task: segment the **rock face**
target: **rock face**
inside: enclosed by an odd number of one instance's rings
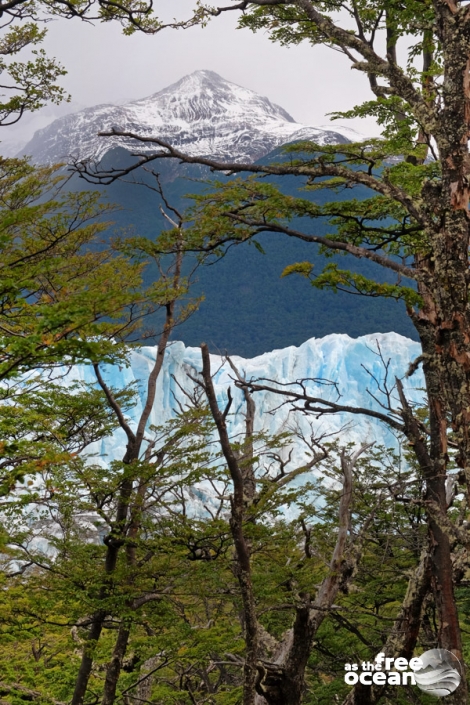
[[[111,149],[118,146],[141,152],[155,151],[156,146],[139,144],[122,138],[97,136],[99,131],[113,127],[147,136],[157,136],[191,155],[207,156],[238,161],[255,161],[279,146],[297,140],[312,140],[322,144],[334,144],[350,142],[349,137],[360,138],[347,128],[340,128],[338,132],[297,123],[284,109],[254,92],[227,81],[212,71],[201,70],[184,77],[176,83],[149,97],[120,106],[100,105],[59,118],[43,129],[39,130],[21,152],[32,156],[34,162],[43,164],[92,157],[99,160]]]

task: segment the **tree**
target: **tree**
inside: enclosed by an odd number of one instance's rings
[[[207,346],[202,345],[203,369],[203,386],[218,433],[221,449],[226,461],[233,484],[230,525],[236,557],[236,572],[243,604],[246,647],[244,670],[243,705],[254,705],[261,700],[269,705],[298,705],[303,695],[305,686],[304,675],[313,640],[341,587],[345,588],[350,578],[355,574],[360,554],[359,546],[350,547],[350,556],[346,559],[346,546],[351,520],[351,506],[353,490],[353,472],[359,458],[368,446],[362,446],[349,458],[343,448],[341,455],[341,466],[343,475],[342,494],[339,508],[338,533],[327,575],[323,580],[313,601],[309,593],[299,592],[293,626],[284,633],[272,650],[271,662],[259,660],[267,634],[261,628],[256,612],[256,598],[252,576],[250,542],[244,529],[246,507],[261,503],[261,509],[264,497],[257,497],[254,469],[253,432],[254,401],[248,389],[244,386],[244,394],[247,404],[247,430],[243,447],[237,452],[231,444],[225,420],[231,401],[224,412],[220,411],[212,381],[209,354]],[[282,478],[282,483],[289,484],[298,473],[309,471],[329,455],[320,447],[313,454],[311,461],[301,468],[296,468]]]
[[[271,439],[254,431],[255,396],[261,391],[234,366],[235,397],[228,389],[225,410],[218,409],[207,350],[203,348],[203,374],[191,373],[192,382],[174,398],[181,411],[166,428],[147,428],[141,458],[133,464],[75,455],[44,466],[41,485],[31,486],[2,504],[4,523],[2,558],[4,570],[0,693],[21,700],[69,701],[77,682],[78,661],[92,660],[83,701],[140,701],[230,705],[241,700],[258,705],[338,702],[363,704],[387,695],[385,687],[354,688],[349,694],[344,679],[344,661],[373,660],[378,651],[410,658],[416,645],[431,649],[436,643],[429,577],[430,559],[422,501],[423,479],[412,458],[408,466],[385,449],[345,448],[316,437],[304,438],[309,455],[303,466],[293,463],[288,449],[293,439],[285,434]],[[117,407],[126,416],[134,404],[131,390],[113,390],[93,385],[93,420],[79,440],[82,448],[118,424]],[[57,387],[44,402],[57,411],[50,420],[60,419],[64,408],[89,408],[90,400]],[[245,398],[245,431],[234,435],[229,411]],[[465,505],[458,501],[448,516],[455,532],[464,534]],[[397,703],[428,703],[415,692],[394,688]],[[118,526],[116,512],[131,481],[126,521]],[[459,586],[469,555],[457,553],[453,573]],[[109,544],[117,554],[113,570],[108,569]],[[291,506],[291,517],[284,516],[286,503]],[[212,442],[214,423],[219,443]],[[76,449],[73,433],[69,442]]]
[[[310,456],[303,466],[290,461],[288,436],[269,438],[253,430],[254,398],[242,389],[246,407],[246,428],[242,436],[229,435],[231,392],[225,413],[216,408],[206,348],[202,375],[193,376],[194,394],[189,387],[179,398],[189,404],[167,428],[147,429],[143,455],[133,467],[124,462],[75,456],[44,468],[44,488],[32,486],[3,505],[5,531],[3,548],[5,609],[0,660],[4,674],[0,691],[18,698],[68,701],[83,679],[83,667],[76,678],[77,661],[93,662],[87,676],[86,698],[108,703],[130,698],[164,703],[238,703],[243,689],[243,702],[269,703],[330,702],[332,695],[345,694],[343,655],[346,649],[360,661],[376,654],[384,629],[393,644],[410,641],[427,585],[421,575],[426,573],[425,526],[419,507],[420,486],[413,471],[399,471],[399,460],[378,449],[376,454],[325,444],[321,438],[307,439]],[[117,406],[126,413],[134,401],[127,390],[114,390],[111,407],[109,389],[94,389],[94,431],[83,442],[107,433]],[[131,479],[127,520],[119,527],[116,519],[123,492]],[[222,454],[213,446],[213,414]],[[319,644],[309,671],[312,635]],[[290,519],[283,516],[282,507],[288,503],[294,511]],[[205,513],[198,512],[195,496],[204,502]],[[110,571],[109,548],[118,553]],[[412,629],[403,631],[405,614]],[[387,627],[398,611],[392,630]],[[203,408],[206,394],[211,408]],[[397,483],[389,485],[392,471]],[[402,491],[410,505],[401,501]],[[406,597],[402,610],[396,607]]]
[[[122,587],[114,617],[120,621],[118,637],[106,675],[104,702],[114,702],[115,692],[127,647],[133,611],[159,597],[148,591],[144,600],[141,593],[143,578],[134,586],[135,542],[146,528],[142,524],[144,498],[149,491],[153,507],[157,481],[161,498],[177,489],[174,476],[184,465],[171,463],[165,488],[162,466],[170,450],[178,449],[184,436],[177,427],[159,448],[160,436],[149,442],[148,425],[168,341],[175,326],[194,310],[195,302],[180,300],[187,295],[188,277],[182,274],[184,251],[181,245],[173,257],[168,251],[166,231],[155,242],[136,237],[111,240],[106,248],[96,237],[110,225],[100,219],[111,209],[99,204],[99,193],[61,193],[63,178],[55,176],[59,166],[36,170],[23,160],[3,160],[2,201],[0,224],[3,263],[0,273],[2,304],[0,323],[2,331],[0,429],[1,494],[6,496],[1,509],[5,524],[1,539],[6,579],[25,576],[31,587],[37,570],[40,587],[42,570],[64,578],[74,560],[83,572],[93,571],[92,585],[84,587],[90,613],[82,614],[77,626],[89,625],[72,697],[74,704],[83,702],[95,659],[95,652],[120,578]],[[127,364],[132,335],[146,316],[162,308],[164,316],[143,410],[134,431],[125,418],[136,396],[133,389],[111,390],[102,371],[103,364]],[[84,455],[91,444],[110,435],[117,425],[127,435],[127,449],[121,462],[110,467],[111,485],[103,478],[102,468],[92,468]],[[91,535],[79,525],[88,509],[103,527],[105,551],[91,561],[85,546]],[[64,389],[71,366],[80,362],[89,364],[96,374],[96,387],[75,383]],[[184,238],[182,217],[167,202],[159,184],[157,188],[172,216],[163,211],[172,228],[171,243]],[[142,287],[142,272],[148,259],[154,259],[161,277],[146,289]],[[41,532],[51,555],[35,551],[33,535],[25,526]],[[73,593],[83,579],[74,572],[64,580]],[[125,550],[127,572],[123,576],[119,560]],[[77,534],[79,546],[71,558],[70,545]],[[61,545],[50,526],[58,525],[63,540]],[[29,689],[20,683],[19,692],[27,695]],[[138,598],[128,596],[132,589],[138,592]],[[197,415],[191,423],[201,426]],[[77,494],[77,489],[85,494],[83,501]],[[6,684],[7,693],[16,691]]]
[[[398,275],[395,285],[367,279],[333,264],[317,275],[310,263],[300,263],[285,271],[310,277],[314,286],[346,290],[368,296],[385,296],[404,300],[421,342],[423,354],[413,365],[423,364],[428,400],[428,424],[422,424],[401,394],[401,415],[425,480],[431,558],[431,581],[439,618],[439,644],[462,658],[462,642],[452,579],[451,542],[445,523],[447,511],[445,484],[451,454],[461,470],[459,480],[470,490],[470,368],[469,359],[470,321],[468,272],[470,163],[467,141],[470,133],[469,59],[470,55],[470,9],[467,4],[451,0],[416,2],[339,3],[307,0],[246,0],[223,7],[203,7],[203,21],[230,11],[240,12],[240,26],[269,32],[272,39],[286,45],[298,43],[323,44],[343,54],[350,67],[365,74],[374,97],[341,117],[374,115],[383,127],[382,139],[335,147],[304,143],[288,147],[287,158],[276,164],[260,165],[225,163],[186,155],[158,139],[125,133],[138,141],[155,144],[159,149],[154,155],[142,155],[135,166],[170,157],[233,174],[242,172],[254,174],[255,178],[225,182],[216,192],[199,200],[195,210],[194,246],[206,251],[220,248],[227,242],[244,241],[261,232],[278,232],[320,245],[326,252],[344,252],[355,258],[365,257]],[[267,175],[297,176],[306,189],[369,187],[371,195],[369,199],[343,201],[321,207],[304,198],[284,197],[281,190],[255,177]],[[327,238],[288,226],[294,216],[310,220],[325,216],[337,231]],[[107,181],[120,175],[78,166],[88,178]],[[465,683],[455,697],[456,702],[467,702]],[[411,45],[401,53],[400,43]],[[193,20],[200,19],[200,4]]]
[[[142,287],[142,274],[145,264],[132,259],[118,248],[125,249],[127,243],[111,238],[107,246],[99,243],[99,236],[111,226],[105,219],[112,213],[113,208],[99,202],[99,193],[69,193],[64,188],[64,178],[58,175],[59,167],[36,169],[25,160],[1,159],[0,164],[0,376],[0,424],[2,428],[0,494],[8,493],[19,480],[43,467],[54,433],[77,434],[89,413],[89,424],[94,413],[83,408],[63,419],[62,430],[51,431],[47,420],[46,403],[41,395],[63,376],[65,366],[86,360],[98,363],[125,360],[127,353],[124,340],[128,343],[146,317],[158,309],[168,294],[168,286],[164,279],[146,288]],[[63,400],[59,405],[65,411]]]
[[[10,415],[16,403],[27,397],[30,404],[34,393],[64,376],[64,367],[85,361],[96,365],[125,360],[134,336],[141,340],[155,335],[155,331],[141,329],[146,318],[160,309],[167,311],[159,362],[160,368],[168,338],[174,326],[193,310],[195,303],[188,302],[176,312],[174,303],[187,292],[188,277],[182,277],[181,270],[183,252],[179,251],[174,262],[160,262],[165,254],[165,234],[157,244],[141,238],[109,237],[106,246],[98,237],[112,225],[103,219],[114,211],[114,207],[100,202],[100,194],[68,192],[58,166],[36,169],[23,159],[0,159],[0,248],[2,262],[0,266],[0,377],[3,409]],[[150,258],[160,265],[161,278],[146,288],[142,286],[142,274]],[[8,457],[8,446],[1,450]]]
[[[100,600],[105,602],[113,590],[114,574],[117,568],[120,551],[125,547],[128,572],[126,582],[133,584],[137,561],[135,544],[143,530],[144,501],[149,481],[145,465],[149,465],[158,471],[169,452],[180,440],[180,434],[176,434],[155,451],[155,443],[146,437],[148,422],[156,399],[157,381],[162,368],[166,350],[170,336],[179,320],[184,319],[185,314],[176,310],[178,301],[186,291],[182,273],[184,255],[183,242],[184,238],[183,219],[176,209],[170,208],[179,220],[174,222],[166,212],[165,214],[173,226],[177,244],[175,256],[167,266],[167,271],[164,275],[162,262],[157,258],[166,295],[162,296],[161,303],[165,310],[165,321],[157,345],[155,359],[147,381],[147,391],[142,412],[134,430],[129,424],[118,401],[102,376],[98,360],[92,362],[98,384],[127,439],[126,451],[122,459],[122,478],[114,507],[109,511],[107,516],[108,532],[103,541],[106,546],[106,552],[103,561],[104,580],[99,592]],[[90,618],[90,629],[84,649],[72,699],[72,705],[83,705],[94,661],[93,652],[100,637],[108,613],[101,605]],[[114,703],[119,678],[130,637],[132,620],[124,617],[120,623],[112,657],[107,669],[103,693],[102,705],[110,705]],[[159,253],[159,243],[152,243],[139,240],[140,247],[148,254],[149,249]],[[136,602],[134,598],[127,598],[126,607],[132,611]],[[140,606],[149,600],[142,598],[138,601]],[[150,593],[150,600],[159,598]],[[164,198],[159,182],[159,194]]]

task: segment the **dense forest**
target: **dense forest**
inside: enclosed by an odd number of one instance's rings
[[[107,162],[75,161],[73,168],[87,183],[108,184],[119,205],[133,203],[134,224],[102,200],[103,191],[71,189],[62,165],[34,166],[25,159],[0,159],[0,514],[0,694],[4,705],[31,703],[58,705],[277,705],[431,703],[438,697],[456,705],[468,703],[469,614],[470,358],[469,249],[470,7],[454,0],[342,3],[307,0],[246,0],[217,8],[195,2],[193,15],[164,24],[145,1],[0,0],[3,21],[1,50],[6,96],[0,106],[1,128],[65,94],[56,83],[65,70],[41,51],[44,19],[118,23],[129,34],[189,29],[232,11],[239,13],[240,28],[264,32],[281,45],[320,44],[340,52],[371,88],[371,99],[342,117],[375,116],[383,137],[349,144],[294,143],[259,163],[220,161],[208,155],[189,156],[155,136],[144,138],[156,148],[139,157],[111,153]],[[357,336],[363,310],[367,324],[388,327],[385,311],[405,312],[423,351],[400,377],[390,374],[390,361],[377,350],[382,372],[371,375],[370,404],[345,404],[336,381],[319,378],[248,378],[229,354],[230,382],[221,394],[216,387],[219,361],[210,354],[214,346],[251,351],[328,330],[315,329],[319,302],[333,325],[353,318]],[[199,328],[211,344],[201,343],[198,367],[186,366],[187,383],[179,385],[169,423],[151,422],[169,343],[186,327],[211,317],[211,306],[220,313]],[[338,413],[387,425],[397,443],[386,449],[369,437],[351,440],[347,426],[331,435],[326,420]],[[195,184],[189,210],[181,206],[188,180],[163,178],[160,164],[184,164],[216,178],[211,184]],[[113,387],[109,365],[127,369],[130,353],[144,342],[153,345],[141,365],[142,383]],[[269,435],[256,425],[257,413],[276,413],[275,405],[289,408],[291,423]],[[425,386],[419,403],[408,398],[405,384],[421,366]],[[277,294],[262,298],[253,283],[272,274]],[[145,169],[153,200],[127,183]],[[118,454],[111,459],[102,449],[116,432]],[[277,316],[282,320],[270,339],[265,333]],[[235,413],[243,418],[242,431],[232,432]],[[276,399],[274,407],[263,407],[263,392]],[[93,378],[86,383],[77,371],[85,366]],[[308,433],[295,419],[311,422]]]

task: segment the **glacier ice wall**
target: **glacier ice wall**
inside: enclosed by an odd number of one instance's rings
[[[421,353],[419,344],[395,333],[365,335],[355,339],[343,334],[332,334],[320,339],[312,338],[300,346],[276,350],[248,360],[234,355],[232,361],[247,379],[268,378],[284,384],[309,377],[308,389],[312,395],[337,400],[337,391],[341,394],[339,404],[354,405],[382,411],[373,395],[384,401],[378,394],[377,383],[383,384],[385,377],[384,361],[388,364],[387,379],[391,387],[396,377],[403,378],[411,361]],[[344,414],[326,415],[319,418],[291,412],[288,406],[279,406],[281,398],[271,393],[255,393],[256,410],[255,431],[264,431],[271,434],[297,427],[303,434],[310,435],[310,424],[317,435],[339,432],[342,442],[369,442],[373,440],[388,447],[397,447],[397,439],[386,425],[370,417]],[[178,405],[187,401],[181,389],[191,390],[195,387],[187,372],[194,377],[201,368],[201,354],[198,348],[186,347],[182,342],[174,342],[168,347],[163,368],[158,381],[156,398],[149,424],[160,426],[175,415]],[[137,383],[138,399],[128,418],[131,425],[135,424],[145,403],[147,378],[155,360],[155,347],[142,347],[131,352],[128,366],[107,366],[102,370],[107,383],[118,389],[132,382]],[[215,387],[220,407],[225,408],[227,387],[231,385],[234,401],[228,420],[230,433],[234,436],[244,431],[244,404],[241,391],[233,386],[234,373],[225,359],[218,355],[210,355]],[[113,435],[90,449],[105,462],[114,459],[121,459],[125,452],[126,436],[119,430]],[[422,401],[424,382],[422,372],[419,368],[411,378],[403,379],[406,394],[411,402]],[[93,369],[85,366],[76,366],[67,378],[95,383]],[[336,388],[320,383],[321,379],[336,382]],[[297,456],[303,455],[303,448],[298,443],[294,448]]]

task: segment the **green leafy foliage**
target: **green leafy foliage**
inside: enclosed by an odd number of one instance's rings
[[[0,657],[4,682],[34,689],[47,701],[70,699],[88,618],[100,605],[107,613],[103,636],[95,647],[95,667],[89,689],[90,695],[100,691],[104,669],[113,648],[118,623],[129,619],[133,631],[118,688],[118,699],[135,690],[144,673],[152,670],[148,693],[154,703],[188,703],[209,697],[216,705],[231,705],[239,701],[244,645],[239,588],[233,572],[233,545],[228,522],[226,493],[229,482],[225,468],[206,445],[212,429],[206,411],[186,412],[166,428],[155,429],[155,458],[164,446],[170,451],[162,464],[142,463],[139,471],[146,485],[142,530],[133,546],[138,560],[131,572],[123,554],[113,575],[112,590],[103,602],[99,589],[106,577],[100,568],[105,547],[99,540],[127,469],[118,463],[105,467],[76,458],[44,469],[42,486],[29,489],[7,506],[8,549],[4,553],[4,595]],[[394,454],[378,448],[358,466],[355,476],[352,534],[362,535],[363,560],[351,586],[342,593],[317,637],[308,672],[305,703],[327,703],[332,694],[345,695],[344,663],[374,658],[401,603],[409,575],[418,560],[427,533],[419,504],[410,501],[422,492],[421,479]],[[244,528],[252,549],[253,577],[259,620],[272,639],[280,638],[290,626],[299,593],[310,591],[323,579],[335,540],[341,487],[337,451],[332,445],[326,462],[312,475],[281,488],[264,472],[270,451],[290,443],[287,437],[267,441],[260,436],[256,441],[259,495],[249,514]],[[188,508],[187,499],[192,496],[210,504],[201,516]],[[220,496],[220,506],[206,495],[203,483],[209,480]],[[49,542],[49,554],[30,542],[33,535]],[[291,506],[291,519],[285,517],[282,507]],[[30,517],[28,529],[21,525],[26,512]],[[56,487],[55,493],[48,491],[49,477]],[[389,477],[393,475],[395,485],[391,494]]]
[[[102,219],[114,210],[109,206],[99,203],[99,194],[60,192],[61,178],[57,176],[57,167],[36,170],[24,160],[1,160],[0,248],[2,261],[0,268],[1,341],[0,378],[6,379],[39,366],[43,367],[67,360],[71,363],[81,360],[94,358],[111,361],[125,355],[119,340],[132,335],[145,315],[175,294],[163,278],[142,290],[142,273],[144,266],[118,251],[118,243],[109,243],[98,250],[89,248],[110,225]]]

